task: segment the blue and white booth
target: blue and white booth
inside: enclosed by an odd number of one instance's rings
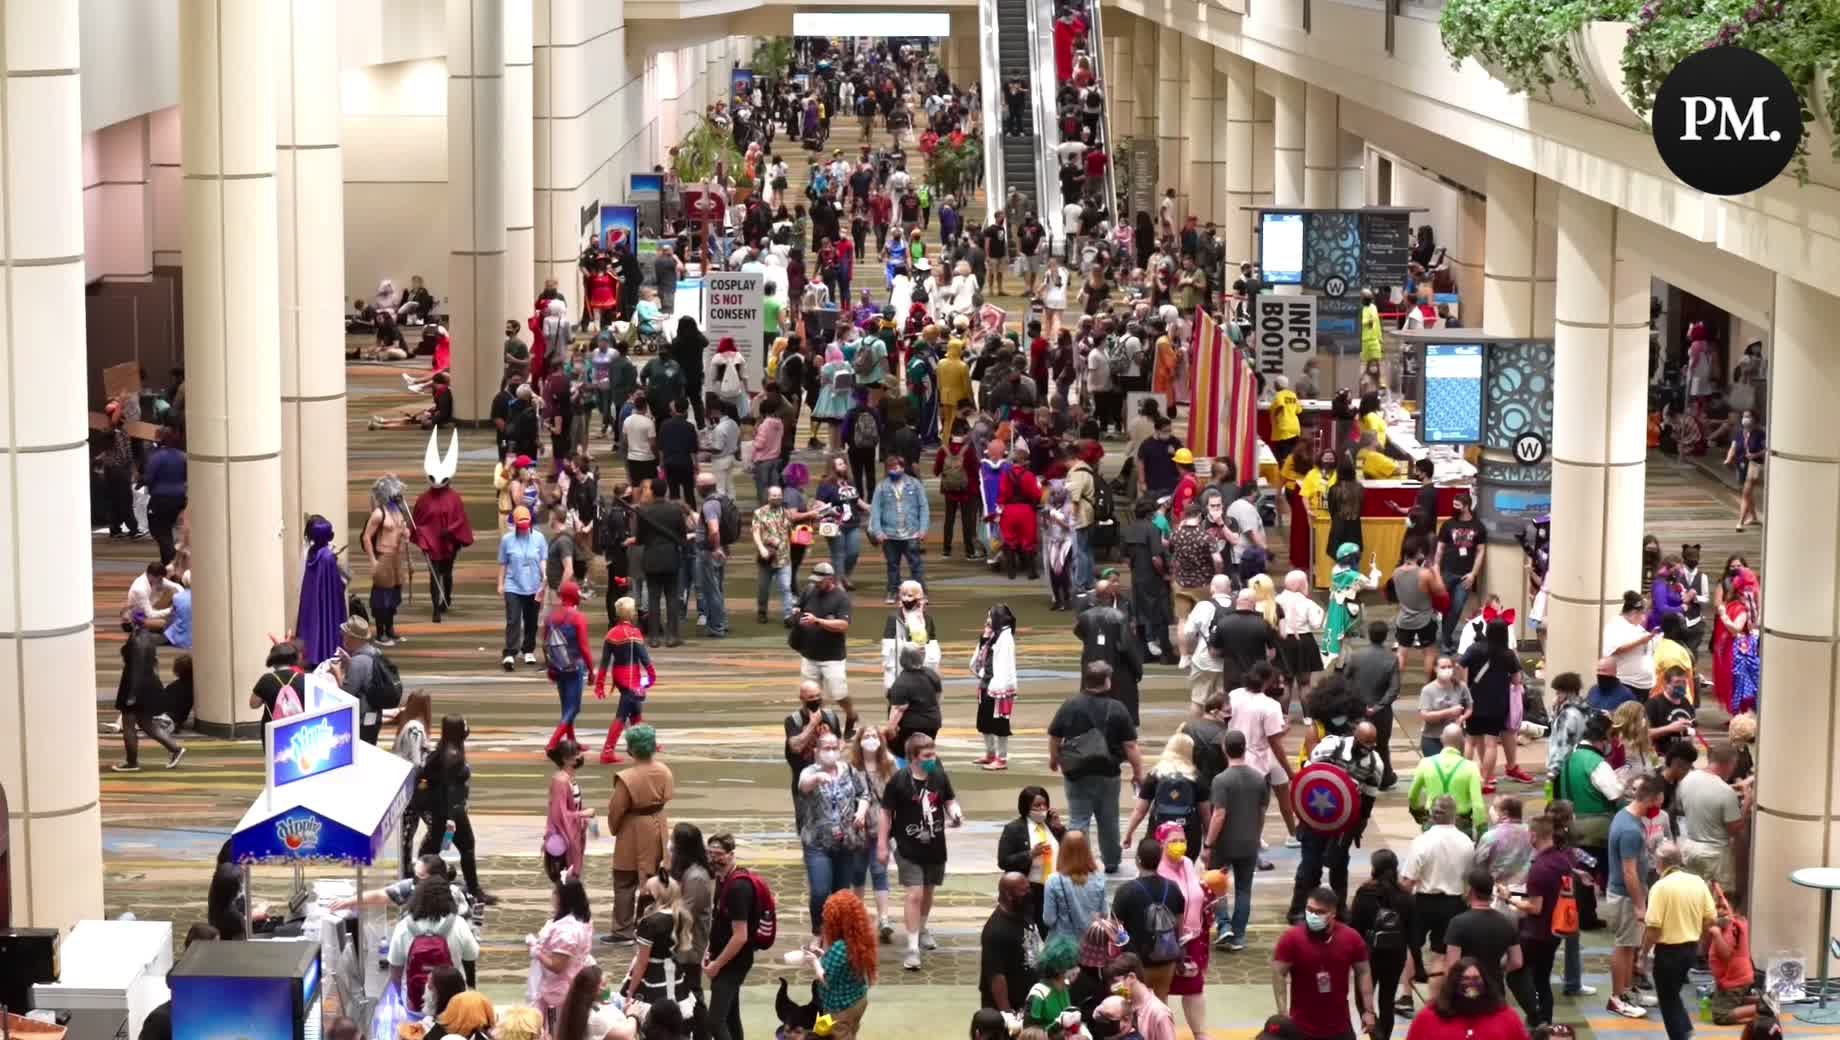
[[[360,911],[356,916],[330,914],[324,906],[334,899],[363,893],[367,868],[377,883],[393,881],[399,872],[398,828],[414,782],[414,767],[403,758],[359,740],[360,701],[339,689],[329,675],[308,673],[303,712],[265,724],[263,742],[266,786],[244,815],[231,836],[231,855],[243,869],[245,916],[254,904],[249,895],[250,866],[286,864],[294,870],[288,917],[301,919],[303,937],[320,939],[326,975],[336,984],[342,1012],[362,1022],[387,981],[374,953],[388,931],[387,915],[381,910]],[[307,884],[308,867],[326,865],[351,869],[350,881],[331,873]]]

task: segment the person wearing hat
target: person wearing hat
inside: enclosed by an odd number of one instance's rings
[[[1201,485],[1195,471],[1195,460],[1192,451],[1184,446],[1172,452],[1172,461],[1180,474],[1171,493],[1171,516],[1185,516],[1188,503],[1194,500],[1199,493]]]
[[[364,617],[351,614],[339,628],[341,647],[334,668],[342,690],[360,701],[360,740],[376,746],[381,728],[381,710],[371,692],[383,682],[390,681],[394,670],[386,666],[379,670],[383,655],[373,642],[371,625]]]
[[[531,510],[519,504],[512,513],[513,530],[501,536],[498,552],[498,571],[497,590],[504,600],[506,620],[504,646],[501,664],[507,673],[515,668],[514,654],[521,649],[524,663],[533,665],[538,663],[534,653],[538,627],[539,609],[546,592],[545,575],[549,547],[541,534],[533,530]]]
[[[1377,566],[1371,574],[1363,575],[1358,569],[1360,546],[1350,541],[1336,546],[1334,567],[1331,575],[1330,596],[1323,636],[1323,653],[1326,660],[1339,654],[1344,636],[1353,627],[1360,612],[1359,596],[1362,591],[1377,588],[1381,582]]]

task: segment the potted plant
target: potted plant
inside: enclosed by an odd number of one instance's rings
[[[757,185],[755,179],[743,164],[738,170],[733,191],[733,202],[738,205],[745,202],[752,196]]]
[[[756,75],[774,81],[782,79],[791,68],[793,60],[793,41],[786,37],[756,37],[750,65]]]

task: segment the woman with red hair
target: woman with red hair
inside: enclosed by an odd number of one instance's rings
[[[1759,616],[1760,588],[1755,572],[1747,568],[1739,568],[1732,577],[1732,590],[1718,614],[1721,638],[1714,640],[1714,687],[1720,704],[1731,715],[1754,709],[1760,689]]]
[[[861,1034],[861,1023],[867,1008],[869,988],[877,979],[877,942],[871,920],[861,899],[850,889],[842,889],[831,894],[823,906],[820,941],[803,951],[817,977],[820,1012],[832,1019],[832,1040],[856,1040]]]

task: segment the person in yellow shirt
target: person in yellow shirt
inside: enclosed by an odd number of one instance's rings
[[[1321,452],[1314,467],[1302,472],[1298,479],[1299,490],[1308,509],[1315,514],[1325,511],[1327,491],[1336,484],[1336,453],[1331,450]]]
[[[1357,422],[1363,433],[1373,435],[1376,447],[1383,451],[1387,450],[1388,440],[1388,433],[1384,417],[1381,410],[1380,397],[1377,391],[1369,391],[1361,395],[1357,410]]]
[[[1400,465],[1377,446],[1372,433],[1363,433],[1357,451],[1357,460],[1364,478],[1370,480],[1383,480],[1397,478],[1401,471]]]
[[[1648,891],[1643,946],[1653,948],[1653,976],[1661,1013],[1671,1038],[1690,1035],[1693,1024],[1681,996],[1701,943],[1717,922],[1717,907],[1706,881],[1682,868],[1683,854],[1677,842],[1665,840],[1658,844],[1653,857],[1661,877]]]
[[[966,343],[963,339],[953,338],[946,344],[946,357],[937,364],[935,373],[942,416],[956,418],[958,403],[971,397],[972,391],[969,368],[963,358]]]
[[[1274,394],[1269,407],[1271,419],[1271,437],[1270,446],[1278,459],[1287,459],[1293,446],[1301,436],[1300,416],[1303,409],[1297,394],[1292,390],[1288,378],[1278,375],[1273,381]]]
[[[1384,385],[1381,373],[1383,356],[1382,325],[1373,289],[1362,290],[1362,306],[1360,319],[1361,337],[1361,358],[1364,372],[1369,376],[1376,387]]]

